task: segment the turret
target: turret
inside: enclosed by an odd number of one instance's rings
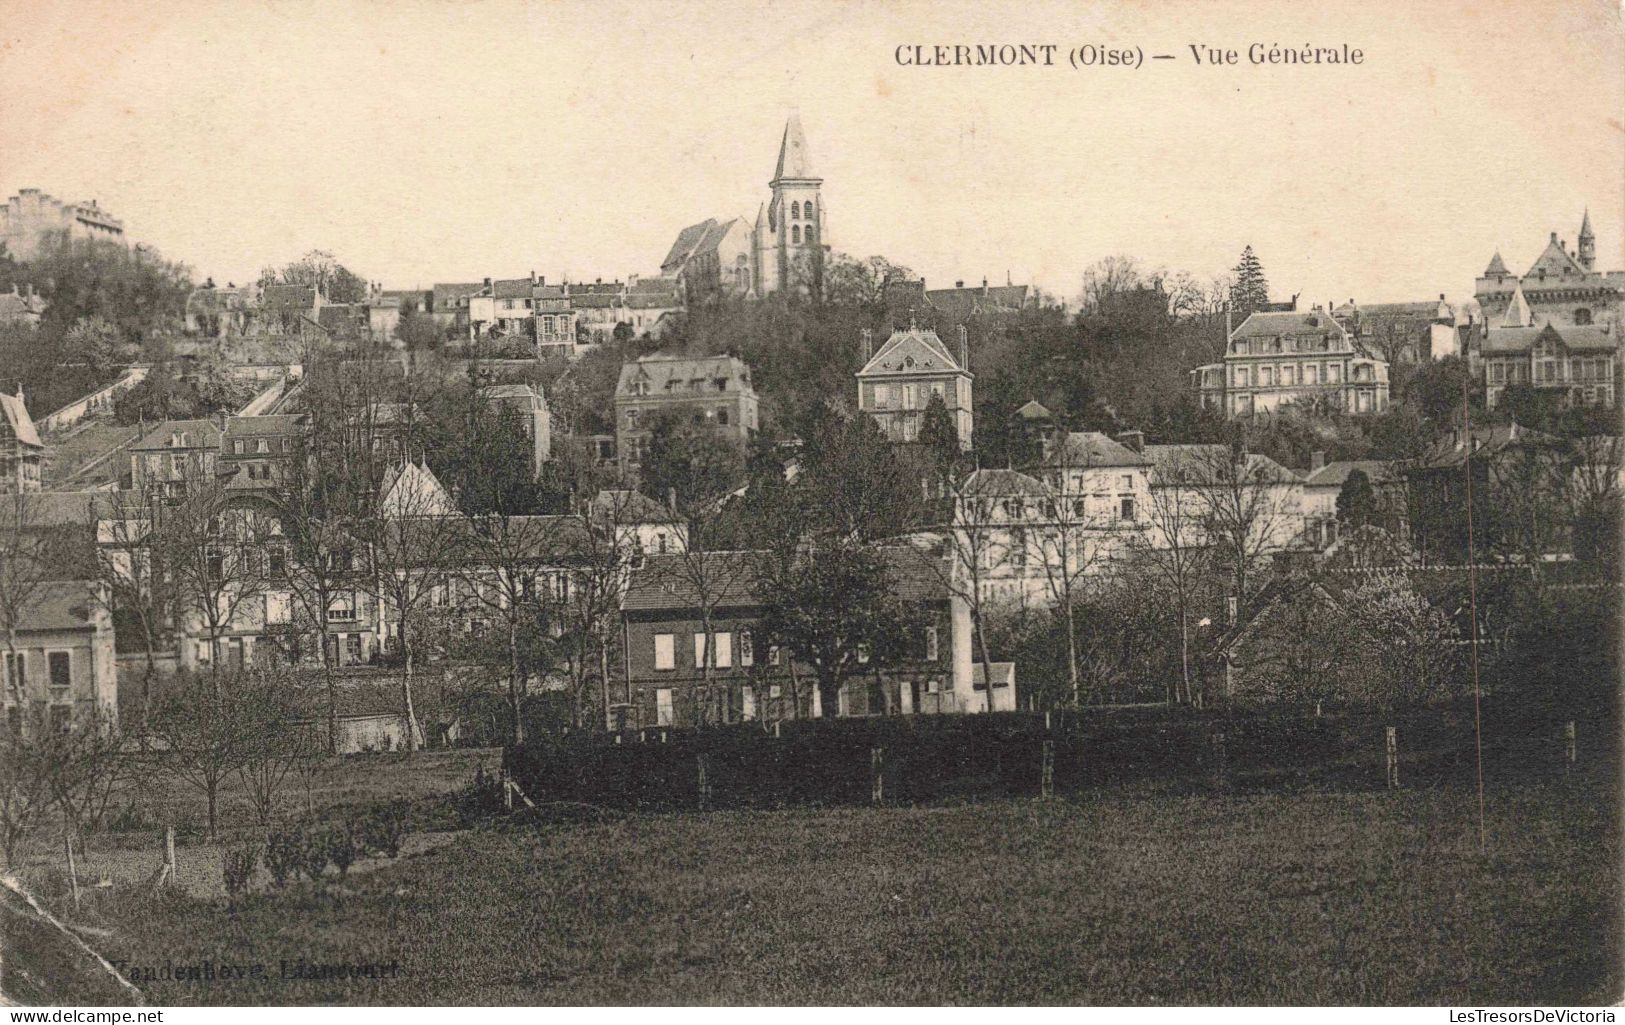
[[[1583,220],[1577,240],[1577,251],[1576,255],[1579,263],[1588,271],[1593,271],[1595,262],[1595,237],[1589,221],[1589,209],[1583,214]]]

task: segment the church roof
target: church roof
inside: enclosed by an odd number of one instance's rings
[[[922,372],[945,370],[955,372],[964,372],[935,331],[917,328],[894,331],[859,372],[859,376],[877,376],[884,373],[912,370]]]
[[[713,217],[682,229],[661,265],[662,271],[669,267],[680,266],[686,262],[717,223]]]
[[[1498,250],[1493,256],[1483,275],[1485,277],[1491,277],[1511,274]]]
[[[1578,262],[1574,255],[1568,252],[1553,233],[1546,247],[1524,277],[1536,277],[1542,274],[1559,276],[1570,273],[1584,275],[1589,273]]]
[[[816,180],[811,170],[810,158],[798,114],[792,113],[786,124],[781,144],[774,180]]]
[[[1030,420],[1049,420],[1053,418],[1051,412],[1036,400],[1030,400],[1015,411],[1015,416]]]

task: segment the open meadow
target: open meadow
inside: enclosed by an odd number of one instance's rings
[[[225,900],[110,890],[83,917],[106,932],[95,945],[131,971],[154,1004],[847,1004],[1595,1004],[1620,998],[1619,800],[1609,772],[1490,790],[1486,849],[1479,851],[1473,790],[1456,786],[1391,792],[1281,792],[1219,796],[1171,786],[1116,786],[1055,800],[1023,799],[909,808],[823,808],[713,813],[530,815],[490,825],[360,876],[250,895],[231,910]],[[141,980],[166,964],[262,965],[261,979]],[[281,979],[283,962],[384,965],[369,978]]]

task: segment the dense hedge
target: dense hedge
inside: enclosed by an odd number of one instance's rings
[[[1397,728],[1401,784],[1414,787],[1473,780],[1477,761],[1471,700],[1388,715],[1358,713],[1311,716],[1141,708],[1093,710],[1049,722],[1033,713],[878,717],[780,722],[776,734],[755,723],[686,730],[653,729],[614,736],[581,734],[544,737],[505,752],[505,767],[527,796],[536,801],[576,801],[621,808],[672,809],[868,803],[872,797],[872,750],[881,748],[884,799],[889,803],[923,803],[966,797],[1034,795],[1040,792],[1043,744],[1053,742],[1053,786],[1060,793],[1124,781],[1161,780],[1240,788],[1282,786],[1382,787],[1387,784],[1386,727]],[[1580,763],[1613,756],[1617,741],[1617,712],[1609,700],[1563,709],[1506,700],[1482,705],[1485,778],[1527,778],[1564,772],[1563,725],[1576,720]],[[702,802],[699,764],[703,758],[708,791]]]

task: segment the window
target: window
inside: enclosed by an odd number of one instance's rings
[[[705,668],[707,646],[705,633],[701,632],[693,634],[694,660],[693,664],[695,668]]]
[[[874,386],[873,392],[875,409],[884,409],[889,406],[891,399],[891,390],[889,386],[884,384],[879,384]]]
[[[801,207],[799,202],[793,202],[792,205],[791,215],[792,219],[801,219]]]
[[[775,645],[770,645],[768,651],[768,664],[772,666],[777,666],[781,665],[781,649]]]
[[[1341,365],[1333,363],[1327,366],[1326,382],[1330,384],[1340,383],[1341,379]]]
[[[358,664],[363,661],[362,648],[362,635],[358,633],[344,635],[347,658],[347,664]]]
[[[1581,307],[1574,310],[1573,319],[1575,324],[1581,326],[1589,325],[1593,323],[1592,313],[1588,308]]]
[[[929,661],[937,661],[939,657],[939,638],[937,626],[927,626],[924,632],[924,660]]]
[[[354,594],[336,595],[328,612],[328,620],[335,622],[354,622],[357,618],[356,604]]]
[[[1124,490],[1132,490],[1134,485],[1134,479],[1132,474],[1126,474],[1120,476],[1120,488]]]
[[[668,688],[656,689],[655,695],[656,699],[656,724],[662,726],[669,726],[673,724],[673,709],[672,690]]]
[[[754,689],[748,685],[741,690],[741,720],[746,721],[752,721],[756,717]]]
[[[269,440],[265,438],[257,439],[255,451],[260,454],[264,454],[270,452]]]
[[[810,245],[815,242],[815,230],[813,226],[808,225],[805,230],[805,242]]]
[[[792,226],[792,243],[799,244],[801,240],[801,231],[800,226]]]
[[[750,667],[754,665],[754,640],[751,632],[747,630],[739,633],[739,644],[740,666],[745,667]]]
[[[911,384],[902,386],[902,409],[912,409],[916,408],[916,397],[915,386]]]
[[[814,201],[810,200],[805,202],[803,209],[805,219],[809,220],[813,220],[815,216],[815,210]]]
[[[1248,370],[1244,367],[1240,367],[1235,369],[1235,381],[1236,385],[1245,387],[1248,383]]]
[[[233,442],[233,453],[240,455],[245,453],[245,442],[242,440],[237,440]]]
[[[1133,520],[1135,517],[1135,501],[1133,497],[1122,497],[1120,500],[1119,515],[1119,519],[1124,520]]]
[[[731,668],[733,663],[733,634],[729,632],[719,632],[714,635],[714,644],[715,668]]]
[[[655,634],[654,641],[654,669],[659,670],[671,670],[675,669],[674,648],[674,635],[669,633]]]
[[[722,426],[727,426],[730,422],[730,413],[726,407],[717,409],[716,416],[717,423]]]

